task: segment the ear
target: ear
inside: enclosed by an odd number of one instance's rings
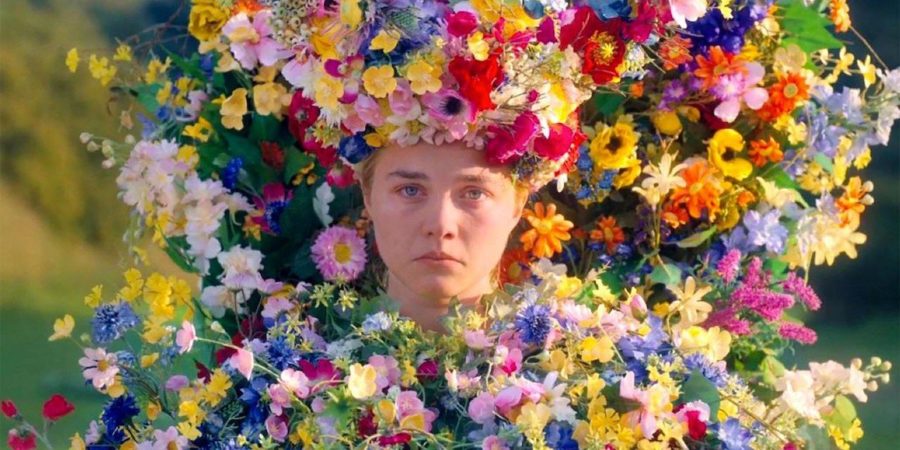
[[[516,187],[515,199],[516,203],[515,216],[520,219],[521,218],[528,201],[529,195],[529,191],[525,188],[520,187]]]

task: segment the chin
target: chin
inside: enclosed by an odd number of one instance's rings
[[[414,284],[415,291],[421,295],[432,298],[448,298],[461,293],[466,287],[462,281],[457,278],[444,276],[427,275],[418,278]]]

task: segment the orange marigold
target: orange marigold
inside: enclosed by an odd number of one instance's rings
[[[850,178],[842,196],[836,200],[836,205],[840,212],[840,216],[842,221],[842,225],[853,224],[858,224],[859,217],[864,211],[867,206],[873,204],[874,200],[869,193],[873,190],[874,186],[870,180],[863,183],[859,177],[855,176]]]
[[[569,230],[575,226],[571,221],[566,220],[562,214],[558,214],[556,204],[550,203],[546,206],[541,202],[536,202],[533,210],[525,209],[523,216],[532,227],[520,236],[520,241],[523,245],[524,250],[530,251],[535,258],[549,257],[562,252],[562,242],[572,239]]]
[[[601,218],[597,221],[597,225],[595,229],[591,231],[590,236],[591,240],[605,244],[606,248],[606,253],[611,255],[614,254],[619,244],[623,243],[625,238],[623,230],[618,226],[615,218],[611,216],[606,216]]]
[[[792,112],[798,104],[809,99],[809,88],[804,77],[797,73],[777,74],[777,81],[768,89],[769,97],[766,103],[758,112],[759,116],[765,120],[770,121],[774,120],[783,115]]]
[[[750,144],[749,156],[751,160],[756,167],[762,167],[768,162],[777,163],[783,159],[783,153],[780,144],[770,136],[768,139],[760,139],[751,141]]]
[[[693,43],[688,39],[678,35],[676,35],[671,38],[665,40],[660,44],[659,51],[659,56],[662,57],[664,69],[671,70],[676,68],[681,65],[691,61],[690,49]]]
[[[516,284],[530,277],[530,254],[526,251],[522,249],[513,249],[505,252],[501,258],[499,269],[499,284],[501,288],[506,284]]]
[[[235,15],[241,12],[251,14],[263,9],[263,6],[256,0],[238,0],[234,2],[233,9],[233,14]]]
[[[710,89],[716,84],[721,76],[737,73],[746,73],[744,62],[741,56],[725,52],[720,46],[712,46],[709,51],[709,58],[701,54],[696,56],[696,61],[698,68],[694,70],[694,75],[703,81],[703,85],[704,89]]]
[[[716,174],[715,168],[710,166],[705,160],[698,160],[682,171],[680,175],[686,182],[684,187],[677,187],[671,195],[664,217],[668,222],[674,226],[686,223],[690,218],[697,219],[703,218],[705,213],[708,220],[714,221],[720,210],[720,198],[724,190],[722,181]]]
[[[834,24],[836,32],[845,32],[849,30],[851,25],[851,22],[849,14],[849,6],[846,0],[831,0],[829,4],[830,14],[830,19]]]

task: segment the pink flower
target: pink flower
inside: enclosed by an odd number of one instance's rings
[[[780,325],[779,330],[779,334],[784,338],[796,341],[807,345],[814,344],[817,340],[817,335],[815,331],[803,325],[795,323],[785,322]]]
[[[9,430],[7,441],[8,446],[13,450],[32,450],[36,448],[36,436],[30,431],[14,428]]]
[[[42,413],[44,418],[51,421],[55,421],[71,413],[75,408],[65,397],[60,394],[55,394],[43,404]]]
[[[375,127],[379,127],[384,124],[385,118],[378,102],[371,97],[366,95],[359,95],[356,100],[350,116],[343,120],[342,124],[355,134],[364,131],[368,125]]]
[[[716,267],[716,270],[726,283],[731,283],[735,279],[740,268],[740,264],[741,252],[735,248],[726,253],[718,263]]]
[[[576,133],[573,129],[563,124],[560,123],[551,125],[549,136],[545,137],[540,135],[535,138],[533,146],[535,152],[538,156],[555,161],[563,157],[569,152],[572,145],[575,140]]]
[[[686,28],[687,26],[686,20],[695,21],[705,14],[707,9],[707,0],[671,0],[669,1],[672,18],[681,28]]]
[[[407,417],[417,414],[421,414],[425,420],[425,431],[431,431],[432,422],[436,419],[437,414],[429,409],[424,408],[424,403],[419,399],[416,391],[402,391],[397,396],[395,401],[396,411],[398,421],[402,422]]]
[[[485,145],[486,158],[489,164],[503,165],[513,163],[523,156],[528,149],[528,145],[538,132],[539,125],[538,116],[528,110],[516,118],[512,127],[503,127],[496,125],[491,125],[487,131],[492,135]]]
[[[375,382],[378,389],[382,390],[387,387],[398,384],[401,376],[401,372],[397,360],[390,356],[373,355],[368,358],[368,363],[375,368],[377,374]]]
[[[340,226],[331,226],[318,236],[311,249],[312,257],[318,269],[324,278],[329,281],[351,281],[357,278],[364,268],[367,260],[364,241],[357,234],[355,230]]]
[[[502,359],[502,363],[496,366],[494,370],[495,376],[504,373],[507,375],[511,375],[519,371],[522,365],[523,354],[521,350],[517,348],[509,349],[505,346],[501,345],[497,347],[498,356]]]
[[[508,450],[509,447],[506,445],[506,441],[495,435],[491,435],[486,437],[482,443],[482,450]]]
[[[195,328],[191,322],[184,320],[181,329],[176,334],[176,343],[179,348],[179,353],[185,353],[190,351],[197,337]]]
[[[742,104],[746,104],[751,110],[756,110],[762,107],[768,99],[768,93],[764,88],[756,86],[763,78],[765,73],[763,66],[755,62],[745,63],[746,73],[737,73],[721,76],[716,84],[711,90],[714,95],[722,101],[714,110],[714,115],[725,122],[733,122],[739,113]]]
[[[265,422],[266,429],[271,437],[278,442],[283,442],[287,436],[288,432],[287,420],[283,416],[277,415],[270,415]]]
[[[448,12],[446,17],[447,23],[447,29],[450,35],[457,37],[462,37],[466,36],[477,28],[478,22],[477,17],[472,12],[466,11],[461,11],[457,12]]]
[[[707,427],[706,423],[709,421],[710,409],[708,405],[702,401],[699,400],[680,405],[680,409],[677,409],[675,417],[682,423],[688,426],[688,432],[691,438],[695,440],[702,440],[707,431]]]
[[[186,376],[182,375],[174,375],[167,380],[165,386],[166,390],[176,392],[185,387],[189,385],[189,380]]]
[[[523,395],[521,387],[516,386],[510,386],[500,391],[494,399],[494,405],[496,409],[500,411],[503,415],[508,417],[510,411],[521,403]]]
[[[331,385],[340,384],[342,377],[341,373],[328,359],[320,359],[314,364],[306,360],[300,360],[299,364],[301,369],[308,379],[311,387],[310,394],[314,394],[319,391],[327,388]]]
[[[114,353],[107,354],[104,348],[100,348],[94,349],[85,347],[84,351],[85,357],[79,358],[79,365],[84,369],[83,375],[86,380],[90,380],[96,389],[101,390],[115,383],[115,376],[119,373],[119,368],[116,364],[118,359]]]
[[[326,174],[326,181],[330,186],[344,188],[351,186],[355,181],[353,168],[340,162],[338,162],[331,166]]]
[[[230,48],[234,57],[244,69],[251,70],[255,69],[258,62],[264,66],[272,66],[278,61],[293,55],[290,51],[280,46],[277,41],[272,38],[268,22],[271,12],[263,10],[254,15],[252,22],[246,13],[242,12],[232,17],[221,30],[230,42]]]
[[[391,110],[393,113],[392,120],[402,122],[417,119],[421,112],[421,108],[410,87],[410,83],[405,78],[397,81],[397,86],[395,90],[389,94],[388,99]]]
[[[235,368],[246,378],[249,380],[251,377],[254,364],[254,358],[253,353],[242,348],[236,351],[229,359],[230,364]]]
[[[281,372],[280,377],[281,385],[301,399],[305,399],[311,394],[311,382],[305,373],[291,368],[287,368]]]
[[[269,406],[271,412],[275,415],[281,415],[285,409],[290,408],[292,396],[290,390],[282,384],[272,384],[267,387],[266,391],[270,399]]]
[[[154,449],[179,450],[187,449],[189,446],[189,442],[186,437],[180,435],[176,427],[170,425],[165,431],[161,430],[154,430]]]
[[[452,89],[447,88],[443,88],[435,93],[427,93],[422,98],[422,103],[427,107],[429,115],[433,118],[441,125],[448,130],[451,136],[457,140],[462,139],[469,131],[469,125],[475,122],[476,113],[472,104],[458,92]]]
[[[493,421],[494,413],[494,397],[488,392],[483,392],[475,398],[471,400],[468,406],[468,413],[474,422],[478,423],[483,425]]]
[[[291,200],[293,195],[292,191],[285,189],[285,186],[279,182],[274,182],[263,185],[263,197],[256,196],[253,200],[257,211],[252,217],[253,222],[261,226],[262,231],[267,233],[276,235],[280,233],[281,227],[279,222],[282,212]]]
[[[18,411],[15,403],[11,400],[3,400],[0,404],[0,409],[5,416],[9,418],[13,418],[18,415]]]
[[[468,347],[475,350],[481,350],[491,346],[492,340],[485,334],[484,330],[466,330],[464,333],[464,339]]]

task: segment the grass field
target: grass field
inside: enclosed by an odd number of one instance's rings
[[[77,361],[81,352],[72,341],[48,342],[53,320],[66,312],[72,313],[76,321],[76,330],[82,332],[89,329],[88,309],[82,305],[82,299],[94,284],[102,283],[112,289],[120,284],[120,273],[128,267],[124,258],[100,253],[88,246],[70,243],[59,239],[24,205],[14,200],[0,183],[0,252],[4,257],[0,259],[0,399],[14,399],[25,416],[39,422],[41,404],[53,393],[64,393],[76,406],[75,413],[61,421],[52,433],[54,446],[68,449],[67,440],[76,431],[83,432],[86,425],[100,410],[104,398],[82,384]],[[794,360],[803,368],[806,361],[833,359],[846,364],[853,356],[866,357],[879,355],[900,364],[900,317],[888,316],[872,320],[854,328],[827,326],[816,327],[820,334],[819,344],[798,350]],[[900,439],[900,391],[896,382],[870,396],[870,402],[858,408],[865,428],[865,436],[857,448],[863,450],[892,449]]]

